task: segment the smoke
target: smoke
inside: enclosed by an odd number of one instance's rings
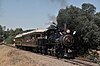
[[[56,22],[56,16],[54,15],[48,15],[49,21],[54,22]]]
[[[68,3],[67,4],[68,0],[49,0],[53,3],[56,3],[61,6],[59,7],[62,8],[66,7]],[[56,22],[57,19],[55,15],[49,15],[51,14],[48,15],[49,21],[48,23],[51,24],[53,22],[55,22],[57,25],[57,20]]]
[[[67,6],[67,1],[69,0],[52,0],[50,1],[54,3],[55,2],[59,4],[60,4],[61,7],[63,7]]]
[[[56,20],[56,16],[54,15],[53,15],[48,14],[48,22],[44,23],[47,25],[50,25],[54,23],[57,24]]]

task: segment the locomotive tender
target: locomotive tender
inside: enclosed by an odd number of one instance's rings
[[[67,58],[71,57],[75,57],[76,53],[75,48],[73,45],[76,43],[74,43],[74,39],[73,35],[77,32],[75,31],[71,32],[71,31],[72,30],[68,29],[61,30],[52,25],[47,29],[38,29],[24,33],[16,35],[16,36],[14,40],[15,44],[16,47],[26,49],[30,49],[34,51],[35,52],[41,53],[43,54],[47,54],[55,56],[59,58],[64,57],[69,57]]]

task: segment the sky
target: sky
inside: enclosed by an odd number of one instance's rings
[[[81,8],[82,3],[90,3],[94,5],[95,7],[96,5],[97,11],[98,12],[100,11],[100,7],[99,6],[100,0],[63,0],[64,1],[64,2],[61,2],[60,0],[54,0],[56,1],[50,0],[0,0],[0,25],[6,26],[7,28],[11,28],[13,29],[18,28],[22,28],[26,30],[27,29],[42,28],[47,28],[47,27],[49,20],[50,16],[49,18],[50,14],[52,17],[52,15],[57,16],[58,13],[60,9],[65,7],[67,4],[67,6],[72,5],[76,6]],[[66,3],[63,3],[65,2],[66,1]],[[65,5],[62,5],[63,4]]]

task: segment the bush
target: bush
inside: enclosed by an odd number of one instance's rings
[[[15,42],[13,40],[15,36],[9,36],[6,40],[5,38],[5,43],[8,44],[13,44]]]
[[[100,64],[100,57],[98,53],[96,52],[98,51],[91,51],[90,55],[87,56],[88,59],[93,62],[96,63]]]

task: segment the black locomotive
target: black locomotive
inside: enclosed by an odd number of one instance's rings
[[[62,30],[53,25],[51,25],[48,29],[44,30],[36,29],[36,30],[25,33],[20,34],[16,36],[14,40],[15,42],[15,46],[18,47],[26,48],[31,49],[35,52],[41,53],[43,54],[47,54],[55,56],[59,58],[64,57],[69,57],[67,58],[71,57],[75,57],[76,55],[76,53],[74,45],[75,44],[74,41],[74,37],[73,37],[76,32],[77,31],[72,31],[69,29],[62,29]]]
[[[52,55],[54,55],[58,57],[75,57],[76,53],[77,52],[73,49],[75,49],[74,44],[74,36],[72,35],[74,35],[76,31],[72,32],[71,31],[70,29],[66,29],[66,28],[63,30],[61,30],[55,27],[56,28],[50,28],[49,26],[49,30],[47,32],[47,43],[50,45],[46,46],[46,47],[51,50],[50,53]],[[52,27],[52,26],[51,25],[51,27]]]

